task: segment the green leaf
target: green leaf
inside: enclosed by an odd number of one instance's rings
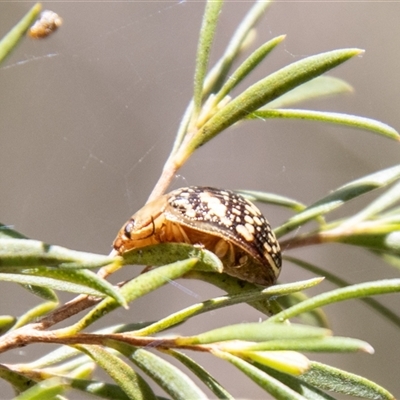
[[[195,269],[207,271],[214,271],[222,274],[224,268],[220,259],[212,252],[202,248],[182,243],[160,243],[160,244],[148,246],[126,252],[122,255],[124,264],[162,266],[170,263],[191,258],[195,258],[198,260],[196,264]]]
[[[349,232],[348,234],[338,234],[326,236],[325,237],[324,241],[331,241],[364,247],[371,250],[394,255],[400,255],[400,224],[393,226],[379,226],[379,221],[376,222],[378,231],[368,230],[363,234]],[[385,228],[393,231],[389,233],[382,233],[378,230]],[[362,223],[358,229],[363,229]]]
[[[265,365],[282,372],[296,375],[300,375],[309,369],[310,363],[307,357],[300,353],[295,351],[286,350],[278,351],[256,351],[236,350],[238,351],[230,352],[253,363],[257,362],[259,364]]]
[[[319,308],[302,314],[298,317],[303,324],[325,328],[330,328],[329,322],[325,312]],[[310,298],[304,292],[296,292],[288,295],[277,299],[278,302],[282,307],[283,310],[308,299]]]
[[[41,369],[52,366],[52,371],[55,370],[54,364],[61,364],[63,370],[67,371],[75,369],[89,361],[92,362],[91,359],[76,349],[71,347],[62,346],[38,359],[29,363],[25,363],[24,366],[27,370]],[[94,333],[102,334],[128,332],[138,329],[143,326],[142,323],[135,323],[133,324],[126,324],[113,326],[98,330]],[[65,361],[72,358],[70,361]]]
[[[313,362],[310,370],[303,375],[301,379],[312,385],[322,389],[366,399],[383,400],[395,400],[394,396],[377,384],[364,378],[339,369],[328,366],[317,362]]]
[[[347,300],[383,294],[394,293],[400,292],[400,279],[389,279],[363,283],[353,285],[343,288],[337,289],[320,294],[302,302],[271,317],[263,323],[267,324],[277,322],[281,322],[294,317],[303,313],[322,306]]]
[[[18,319],[16,323],[13,327],[12,329],[14,330],[31,322],[37,319],[53,310],[57,307],[59,303],[57,302],[46,302],[38,305],[26,312],[21,316]]]
[[[205,344],[231,340],[264,341],[278,339],[320,338],[332,334],[329,330],[317,327],[310,327],[295,324],[287,325],[279,323],[274,324],[272,323],[242,323],[219,328],[190,337],[180,337],[175,340],[177,344],[182,345]]]
[[[301,377],[297,377],[289,374],[283,373],[258,363],[254,363],[255,366],[266,373],[279,381],[283,384],[305,397],[308,400],[336,400],[328,394],[322,392],[321,390],[301,380]]]
[[[64,378],[68,377],[65,384],[70,385],[73,379],[87,379],[93,375],[95,371],[97,366],[95,362],[87,356],[85,354],[84,356],[78,357],[68,362],[65,362],[59,365],[54,366],[50,369],[43,371],[38,371],[39,375],[50,376],[63,376]],[[24,370],[29,372],[29,367],[27,368],[25,363],[24,365]],[[83,354],[80,351],[79,354]]]
[[[309,280],[297,282],[290,284],[275,285],[267,288],[242,291],[235,294],[230,294],[212,299],[199,303],[195,304],[171,314],[164,318],[159,320],[154,323],[143,328],[135,331],[135,335],[147,336],[169,328],[200,314],[241,303],[246,302],[250,304],[260,301],[264,298],[284,296],[294,292],[312,287],[321,282],[321,279],[317,278]]]
[[[177,165],[182,165],[184,162],[195,149],[201,146],[214,137],[219,133],[248,115],[267,103],[275,99],[299,85],[318,76],[339,65],[352,57],[361,53],[362,51],[358,49],[344,49],[323,53],[303,59],[279,70],[251,86],[221,109],[209,120],[199,130],[187,144],[187,146],[183,146],[176,156]]]
[[[73,388],[100,398],[108,399],[113,400],[117,399],[120,400],[130,400],[126,393],[117,385],[99,381],[80,379],[71,379],[69,382],[70,386]]]
[[[207,1],[206,7],[200,32],[198,47],[197,52],[195,77],[194,80],[194,113],[195,119],[199,115],[201,108],[203,93],[203,86],[209,60],[209,56],[214,38],[219,15],[220,14],[223,2],[222,0],[214,0],[212,1]]]
[[[133,279],[120,288],[120,293],[128,303],[152,291],[169,282],[180,277],[193,268],[197,261],[197,259],[187,259],[189,260],[180,261],[146,272]],[[112,298],[105,299],[80,320],[75,324],[65,329],[65,334],[70,335],[85,328],[115,309],[120,305]]]
[[[385,252],[374,251],[375,254],[381,257],[384,261],[397,269],[400,269],[400,257],[396,255],[384,253]]]
[[[22,374],[12,370],[4,365],[0,365],[0,378],[10,384],[16,392],[18,394],[23,392],[37,383],[32,379],[27,377]]]
[[[251,290],[256,290],[257,286],[248,282],[233,277],[226,274],[222,274],[224,275],[209,272],[192,270],[184,276],[187,279],[196,279],[213,285],[230,294],[234,294]],[[261,299],[248,304],[266,315],[271,315],[282,310],[276,300],[267,298],[268,299]]]
[[[84,355],[79,351],[72,347],[62,346],[51,352],[29,363],[25,363],[23,367],[29,370],[42,369],[48,367],[52,367],[53,370],[55,364],[63,363],[63,370],[69,370],[74,369],[85,363],[89,361],[92,362],[92,361],[88,356]],[[66,362],[65,361],[72,358],[72,357],[76,357],[73,360]]]
[[[400,200],[400,182],[398,182],[372,202],[366,207],[348,219],[338,227],[338,229],[345,230],[359,223],[375,216],[382,211],[395,204]],[[399,215],[390,215],[389,222],[395,222],[400,223]]]
[[[334,274],[329,271],[324,270],[317,266],[308,262],[292,257],[285,256],[285,260],[293,263],[315,274],[325,276],[326,279],[334,284],[339,287],[347,287],[351,285],[350,283]],[[391,322],[400,327],[400,317],[396,314],[373,298],[367,297],[359,299],[364,303],[379,313],[383,317],[387,319]],[[302,299],[303,302],[306,299]]]
[[[244,373],[257,384],[270,394],[277,400],[307,400],[307,399],[267,373],[245,361],[240,358],[225,352],[214,352],[215,355],[228,361]]]
[[[27,237],[12,229],[10,226],[6,225],[0,223],[0,239],[28,239]]]
[[[50,245],[40,241],[27,239],[0,238],[0,267],[7,266],[20,266],[24,267],[31,266],[55,266],[67,268],[98,268],[116,262],[119,258],[107,256],[83,252],[71,250],[55,245]]]
[[[61,394],[65,391],[63,378],[58,377],[47,379],[40,382],[25,391],[18,396],[13,399],[16,400],[42,400],[44,399],[49,400],[57,400]]]
[[[327,196],[319,200],[308,207],[303,211],[294,216],[274,231],[278,238],[290,232],[309,221],[327,213],[339,207],[348,201],[371,191],[388,185],[400,178],[400,167],[398,164],[397,166],[382,170],[358,179],[342,186],[335,190]]]
[[[240,351],[244,350],[249,351],[275,351],[288,350],[310,352],[333,352],[337,353],[360,352],[360,351],[373,354],[374,350],[367,342],[356,339],[344,337],[324,337],[322,338],[278,339],[264,342],[254,343],[235,343],[231,345],[230,343],[220,345],[220,348],[226,351],[235,350]]]
[[[178,360],[190,370],[211,390],[218,399],[225,399],[234,400],[234,398],[213,376],[196,362],[181,352],[170,350],[164,352],[172,356]]]
[[[316,121],[329,123],[365,130],[399,141],[400,137],[399,133],[394,129],[388,125],[372,119],[351,115],[339,113],[292,109],[263,109],[252,113],[246,118],[260,120],[276,118],[289,119],[297,119],[311,121]]]
[[[25,268],[27,269],[17,268],[17,273],[13,273],[16,268],[4,267],[0,269],[0,281],[8,281],[28,285],[43,286],[51,289],[91,295],[103,297],[108,295],[121,305],[125,307],[126,303],[118,288],[116,288],[107,281],[99,277],[94,273],[88,270],[74,270],[45,267]]]
[[[137,373],[126,363],[116,356],[100,346],[89,345],[91,346],[81,345],[77,346],[74,346],[89,356],[117,383],[130,399],[141,400],[156,400],[156,396],[144,379]]]
[[[42,299],[53,302],[58,302],[58,298],[55,292],[49,288],[31,285],[21,285],[22,287],[28,291],[36,296],[40,297]],[[1,267],[0,270],[1,272]]]
[[[333,95],[337,94],[353,92],[353,88],[346,82],[338,78],[327,76],[320,76],[299,86],[266,105],[267,109],[274,109],[287,107],[305,101]]]
[[[289,198],[285,196],[281,196],[276,194],[264,192],[248,190],[236,190],[236,192],[242,195],[246,198],[253,202],[259,202],[276,205],[288,208],[294,211],[298,212],[303,210],[307,207],[296,200]]]
[[[5,273],[1,274],[0,272],[0,281],[5,281],[27,285],[40,285],[56,290],[64,291],[74,293],[81,293],[96,296],[101,296],[101,293],[85,286],[76,284],[68,283],[58,279],[49,278],[45,277],[39,277],[31,275],[17,274]]]
[[[257,0],[245,16],[233,35],[223,55],[207,75],[204,85],[204,90],[203,95],[206,96],[212,92],[217,92],[222,85],[234,61],[236,60],[243,50],[245,43],[248,39],[255,26],[271,3],[271,0]]]
[[[35,20],[41,11],[41,7],[40,3],[36,3],[30,10],[11,30],[0,42],[0,63],[6,58],[17,45],[22,38],[24,37],[26,32]]]
[[[272,39],[261,46],[257,49],[235,70],[229,77],[225,83],[215,96],[214,104],[218,104],[226,96],[246,77],[256,68],[273,49],[285,39],[285,34]]]
[[[8,331],[15,323],[16,319],[14,316],[6,315],[0,315],[0,335],[1,335]]]
[[[189,399],[194,400],[207,400],[208,398],[189,377],[176,367],[154,354],[142,349],[138,349],[124,343],[115,342],[109,344],[115,349],[131,360],[161,387],[175,400],[185,400]]]

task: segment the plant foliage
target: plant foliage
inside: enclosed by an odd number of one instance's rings
[[[0,280],[20,285],[33,294],[42,298],[44,302],[19,317],[8,315],[0,317],[0,352],[35,343],[59,344],[60,348],[29,364],[0,364],[0,377],[12,385],[18,399],[61,398],[72,388],[100,398],[113,399],[158,399],[148,382],[153,381],[172,399],[208,399],[211,391],[216,399],[234,399],[233,395],[213,376],[185,352],[201,351],[230,363],[275,399],[331,399],[337,393],[369,399],[395,399],[389,392],[370,380],[314,361],[302,352],[373,352],[372,346],[360,339],[334,336],[320,307],[352,299],[360,299],[400,327],[400,318],[370,297],[400,291],[400,279],[382,280],[351,285],[330,272],[287,254],[291,248],[333,242],[362,247],[396,266],[400,265],[400,166],[397,165],[350,182],[310,205],[272,193],[243,190],[242,194],[252,200],[290,209],[294,214],[274,230],[285,251],[285,260],[331,280],[338,288],[307,298],[304,291],[319,284],[323,277],[262,288],[225,275],[221,261],[211,252],[183,244],[165,244],[153,246],[119,256],[84,253],[32,240],[4,225],[0,225]],[[399,134],[387,125],[369,118],[337,113],[288,108],[304,100],[350,91],[352,87],[340,80],[323,74],[362,52],[358,49],[339,49],[304,58],[274,72],[231,98],[231,91],[247,76],[284,40],[284,36],[276,37],[256,49],[233,71],[234,62],[247,51],[245,42],[269,4],[266,0],[256,1],[242,21],[216,65],[209,70],[209,56],[223,2],[214,0],[207,2],[198,45],[192,102],[187,107],[162,174],[149,199],[154,199],[165,192],[172,178],[196,150],[232,125],[256,119],[285,118],[327,122],[363,129],[398,142]],[[137,299],[184,275],[188,278],[199,279],[224,289],[225,295],[192,305],[156,321],[111,327],[98,331],[85,330],[93,323],[119,307],[126,307]],[[256,323],[238,323],[186,337],[165,332],[200,314],[245,302],[265,314],[264,321]],[[40,12],[38,3],[0,42],[0,61],[17,45]],[[348,201],[376,190],[377,196],[367,206],[347,218],[328,220],[329,214]],[[104,278],[128,263],[157,266],[131,280],[114,286]],[[73,301],[61,305],[55,291],[81,293]],[[85,314],[76,322],[60,329],[52,329],[57,322],[65,321],[83,310]],[[95,380],[95,367],[103,369],[113,380],[113,384]],[[171,362],[171,357],[199,378],[196,382]],[[287,236],[302,225],[304,233]],[[312,229],[303,228],[313,221]],[[297,316],[297,323],[290,322]],[[91,271],[100,268],[97,274]]]

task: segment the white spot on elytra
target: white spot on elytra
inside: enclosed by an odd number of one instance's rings
[[[219,217],[225,217],[227,213],[227,207],[219,202],[220,203],[214,204],[213,204],[210,210],[213,213]]]
[[[266,252],[271,253],[272,249],[270,245],[268,244],[270,243],[265,242],[263,246],[264,246],[264,248],[268,251]]]
[[[221,223],[224,225],[228,227],[232,226],[233,222],[228,218],[225,217],[221,218]]]
[[[255,231],[254,226],[251,224],[247,223],[246,222],[245,227],[248,231],[249,232],[253,235]]]
[[[231,210],[232,213],[237,215],[241,215],[240,209],[239,211],[237,208],[233,207]]]
[[[250,224],[254,224],[253,218],[248,215],[247,214],[244,218],[245,221]]]
[[[250,211],[248,212],[255,216],[261,215],[261,213],[258,209],[257,207],[250,203],[249,203],[245,205],[246,210]]]
[[[183,207],[188,209],[191,208],[191,207],[187,200],[185,199],[176,199],[173,201],[173,205],[179,207],[179,206],[183,206]]]
[[[254,238],[253,234],[249,232],[247,228],[243,225],[240,224],[235,227],[235,228],[238,233],[247,241],[251,241],[255,239]]]
[[[196,214],[195,209],[194,211],[191,207],[190,209],[187,209],[185,213],[186,216],[190,218],[195,218],[196,216]]]
[[[262,221],[256,216],[254,216],[253,219],[256,224],[260,226],[262,225]]]

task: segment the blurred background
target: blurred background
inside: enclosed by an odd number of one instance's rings
[[[65,21],[58,32],[46,40],[25,40],[0,68],[0,118],[1,124],[0,169],[0,221],[32,238],[78,250],[107,254],[117,232],[125,221],[144,204],[158,178],[169,151],[181,117],[191,96],[195,54],[204,1],[108,2],[63,1],[44,3],[44,8],[57,12]],[[398,163],[400,147],[397,143],[370,133],[317,123],[275,120],[244,123],[230,129],[200,149],[174,179],[170,189],[191,185],[208,185],[230,189],[254,189],[285,195],[309,204],[346,182]],[[254,47],[282,33],[288,37],[257,69],[247,85],[287,64],[317,53],[340,48],[355,47],[365,49],[366,53],[333,70],[330,74],[347,80],[356,89],[353,94],[302,104],[306,108],[343,112],[379,119],[399,130],[400,34],[400,2],[291,2],[275,1],[260,23]],[[400,331],[358,301],[325,308],[336,335],[356,337],[368,341],[376,350],[374,357],[363,354],[311,357],[371,378],[395,394],[400,393],[398,374]],[[127,311],[116,311],[101,323],[105,324],[153,320],[191,304],[220,294],[220,290],[198,282],[181,280],[139,300]],[[399,275],[373,255],[359,249],[336,245],[302,248],[290,253],[332,271],[353,283]],[[196,356],[237,398],[264,399],[266,395],[231,366],[205,355]],[[262,315],[246,306],[228,309],[198,317],[178,330],[186,334],[195,333],[230,323],[257,321]],[[211,60],[217,60],[238,23],[250,7],[253,1],[225,1]],[[0,314],[20,315],[38,300],[16,285],[1,283]],[[34,5],[26,2],[3,2],[0,6],[0,36],[4,34]],[[1,355],[1,362],[25,362],[47,350],[42,344]],[[312,277],[296,267],[286,263],[281,276],[282,283]],[[274,227],[291,215],[286,211],[271,206],[261,208]],[[378,298],[395,312],[399,312],[399,295]],[[334,216],[347,215],[366,203],[364,199],[352,203]],[[117,275],[120,280],[140,272],[137,267],[128,267]],[[14,396],[7,386],[1,383],[1,399]],[[323,283],[310,294],[334,287],[328,283]]]

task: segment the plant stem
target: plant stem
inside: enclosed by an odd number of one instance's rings
[[[295,248],[313,245],[322,243],[326,242],[320,232],[319,233],[315,233],[311,235],[308,235],[296,237],[293,238],[280,241],[280,246],[282,250],[283,251],[284,251]]]
[[[171,154],[165,164],[161,175],[158,181],[150,195],[147,201],[147,203],[155,199],[164,194],[171,182],[174,177],[180,166],[176,164],[174,155]]]

